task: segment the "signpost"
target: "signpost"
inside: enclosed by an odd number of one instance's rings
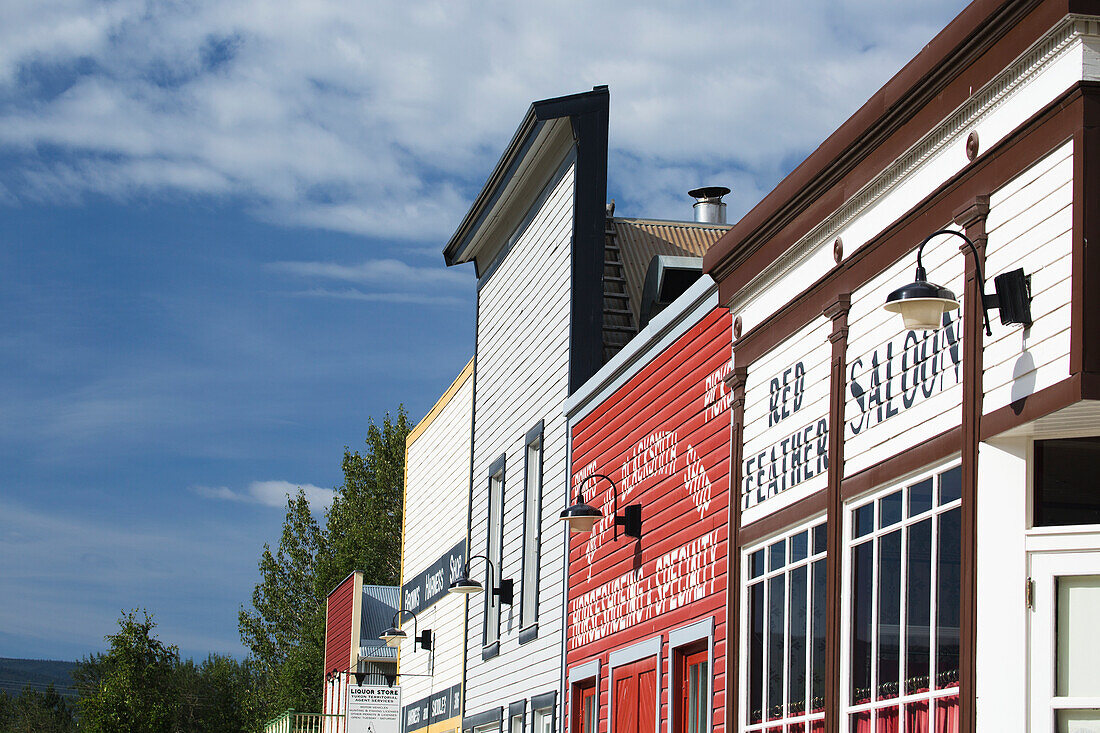
[[[368,686],[359,686],[349,683],[347,701],[347,733],[401,733],[401,693],[399,687]]]

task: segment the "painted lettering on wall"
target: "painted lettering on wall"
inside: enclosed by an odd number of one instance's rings
[[[805,393],[805,375],[806,371],[803,362],[799,361],[794,365],[786,369],[782,374],[772,378],[770,382],[768,425],[770,427],[788,418],[801,409]]]
[[[767,448],[746,458],[743,465],[742,508],[746,509],[792,488],[815,476],[826,472],[828,468],[828,418],[824,417],[803,427]]]
[[[675,432],[657,431],[640,440],[632,450],[627,460],[623,463],[621,471],[622,476],[620,490],[623,498],[629,496],[637,486],[650,477],[660,475],[672,475],[677,455],[677,437]]]
[[[569,648],[574,649],[704,598],[715,591],[719,530],[714,530],[634,570],[629,571],[601,586],[570,601],[568,624]]]
[[[706,377],[704,388],[704,408],[705,420],[709,421],[729,409],[732,399],[732,395],[726,383],[726,379],[732,371],[733,364],[732,359]]]
[[[945,312],[942,329],[919,333],[911,330],[879,347],[871,355],[854,359],[849,366],[848,392],[850,401],[855,403],[856,417],[847,422],[848,433],[854,435],[881,423],[944,390],[961,383],[960,333],[957,319]]]
[[[683,473],[684,487],[687,494],[691,499],[701,520],[710,504],[712,491],[712,486],[702,462],[693,445],[689,445],[685,454],[687,464]]]

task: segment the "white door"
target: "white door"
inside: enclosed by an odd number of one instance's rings
[[[1035,553],[1030,556],[1031,595],[1030,644],[1031,733],[1100,733],[1100,551]]]

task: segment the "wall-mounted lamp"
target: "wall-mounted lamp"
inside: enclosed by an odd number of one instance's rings
[[[609,482],[613,489],[615,538],[618,539],[618,527],[623,525],[625,536],[641,539],[642,535],[641,503],[625,506],[623,514],[618,514],[618,488],[614,481],[606,475],[593,473],[586,477],[577,488],[577,501],[561,512],[559,518],[566,523],[572,532],[590,532],[603,515],[600,510],[585,503],[583,499],[583,488],[589,480],[601,478]]]
[[[942,234],[950,234],[962,238],[970,248],[974,255],[986,333],[992,335],[989,323],[988,309],[995,308],[999,310],[1002,324],[1022,324],[1026,326],[1032,323],[1030,308],[1030,276],[1025,275],[1021,268],[995,276],[995,294],[985,294],[985,284],[976,246],[967,236],[958,231],[945,229],[934,232],[924,239],[918,248],[915,281],[890,293],[883,308],[888,311],[901,314],[906,328],[910,330],[935,330],[941,327],[943,313],[959,308],[959,301],[951,290],[929,282],[921,258],[924,247],[933,238]]]
[[[404,631],[397,627],[398,617],[404,613],[412,615],[414,620],[414,643],[413,650],[414,652],[418,643],[422,649],[430,651],[432,647],[432,639],[431,630],[427,629],[418,635],[416,633],[418,620],[416,614],[410,610],[402,609],[394,614],[391,627],[384,631],[379,638],[386,642],[387,646],[392,647],[396,647],[400,642],[408,637]]]
[[[495,569],[493,564],[486,555],[474,555],[469,558],[465,564],[462,576],[450,584],[448,591],[452,593],[471,594],[482,592],[484,589],[481,583],[469,577],[469,567],[472,560],[480,558],[486,561],[489,571],[489,584],[493,585]],[[513,605],[513,579],[501,579],[499,586],[492,587],[492,596],[500,599],[501,604]],[[495,602],[491,597],[490,602],[495,606]]]

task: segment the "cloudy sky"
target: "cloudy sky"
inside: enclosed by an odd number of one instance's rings
[[[0,656],[73,659],[101,648],[122,608],[147,607],[159,619],[161,636],[186,654],[243,653],[236,630],[237,609],[250,595],[263,542],[277,542],[286,492],[302,485],[320,512],[338,483],[343,446],[361,446],[367,421],[404,402],[415,420],[422,416],[472,354],[474,277],[469,267],[446,269],[439,254],[533,100],[609,85],[611,94],[609,190],[620,215],[690,219],[689,187],[728,185],[731,220],[749,209],[962,9],[963,0],[635,3],[565,1],[540,4],[453,0],[393,3],[316,0],[7,0],[0,11],[0,549]]]

